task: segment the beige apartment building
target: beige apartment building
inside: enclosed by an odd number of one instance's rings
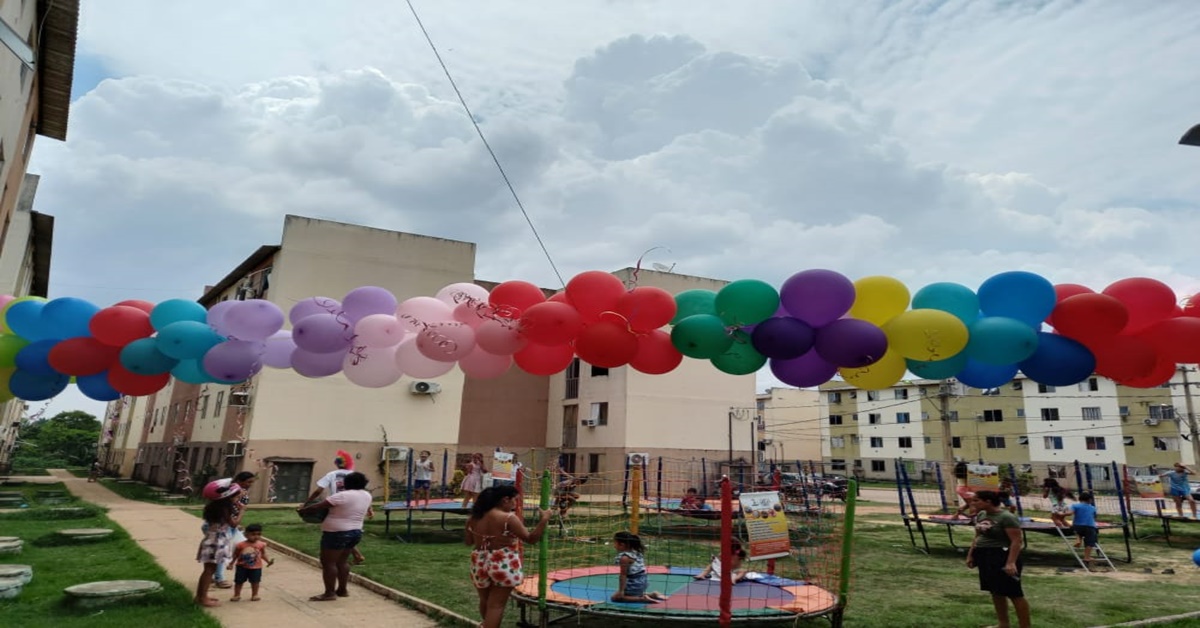
[[[791,472],[799,471],[801,465],[806,466],[811,462],[820,463],[823,459],[823,432],[820,393],[815,390],[773,387],[758,395],[756,422],[759,466],[765,473],[774,465],[782,471]]]

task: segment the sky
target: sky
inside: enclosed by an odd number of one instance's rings
[[[262,244],[278,244],[285,213],[477,242],[477,279],[522,279],[552,288],[581,271],[660,263],[686,274],[726,279],[756,278],[776,285],[800,270],[829,267],[851,278],[888,274],[914,290],[935,281],[956,281],[975,288],[990,275],[1015,269],[1099,289],[1118,279],[1146,275],[1168,283],[1182,296],[1200,291],[1200,148],[1178,146],[1179,136],[1200,119],[1200,85],[1193,73],[1200,50],[1200,3],[1184,0],[1145,3],[1066,0],[862,0],[857,2],[656,0],[498,0],[487,2],[412,0],[417,12],[550,252],[554,267],[541,251],[405,2],[259,1],[252,3],[140,0],[83,2],[67,142],[38,138],[30,171],[42,175],[34,210],[56,217],[50,297],[77,296],[104,306],[126,299],[196,298]],[[49,413],[78,408],[101,414],[104,406],[69,391],[49,404]]]

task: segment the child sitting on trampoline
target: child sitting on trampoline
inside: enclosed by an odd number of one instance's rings
[[[681,498],[679,508],[682,510],[702,510],[706,509],[706,505],[704,499],[699,496],[696,488],[688,488],[683,498]]]
[[[644,548],[638,535],[622,530],[614,535],[613,544],[618,553],[614,561],[620,566],[620,572],[618,588],[611,598],[615,602],[652,603],[666,600],[670,597],[656,591],[647,593],[648,577],[644,561]]]
[[[732,558],[730,568],[731,582],[736,584],[745,577],[747,570],[742,566],[747,554],[742,547],[740,541],[733,539],[730,546]],[[698,580],[711,579],[720,580],[722,566],[720,554],[712,555],[711,563],[693,578]]]

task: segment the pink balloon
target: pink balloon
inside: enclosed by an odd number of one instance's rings
[[[493,379],[499,377],[508,371],[513,361],[511,356],[491,354],[476,346],[472,352],[459,360],[458,364],[465,375],[475,379]]]
[[[469,326],[458,322],[445,322],[432,324],[417,334],[417,348],[425,356],[435,360],[447,362],[454,362],[469,354],[476,347],[476,337],[475,330]]]
[[[487,303],[489,293],[487,289],[472,283],[466,282],[449,284],[438,291],[435,298],[453,307],[458,304],[468,303],[471,299]]]
[[[402,373],[396,364],[397,346],[386,347],[368,347],[347,353],[342,363],[342,371],[346,379],[359,386],[367,388],[382,388],[392,385],[402,377]]]
[[[429,359],[418,350],[416,337],[408,337],[398,345],[395,356],[395,364],[403,373],[415,378],[431,378],[438,377],[452,370],[455,362],[445,362]]]
[[[280,330],[265,341],[265,350],[263,356],[263,362],[265,366],[282,369],[291,368],[292,364],[292,354],[297,349],[292,339],[290,330]]]
[[[399,344],[404,338],[406,332],[397,318],[390,314],[372,314],[364,317],[357,322],[354,329],[357,336],[355,343],[371,347],[393,347]]]
[[[506,323],[496,320],[487,320],[476,329],[476,343],[484,350],[497,355],[510,355],[524,348],[528,341],[525,337],[520,334],[516,322]]]
[[[6,305],[12,301],[16,299],[16,297],[8,294],[3,294],[5,295],[0,295],[0,308],[2,308]],[[484,298],[486,299],[486,295]]]
[[[419,331],[426,325],[451,320],[452,316],[452,307],[434,297],[412,297],[399,304],[396,310],[396,317],[401,323],[403,328],[407,331]]]
[[[466,324],[474,328],[477,328],[489,319],[481,314],[491,311],[490,306],[485,302],[481,305],[464,302],[457,305],[454,309],[452,315],[453,320]]]

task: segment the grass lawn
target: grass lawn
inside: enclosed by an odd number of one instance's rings
[[[112,478],[101,478],[100,481],[104,487],[125,498],[135,500],[156,503],[167,503],[163,498],[168,495],[182,496],[181,492],[172,494],[139,482],[118,482]],[[182,500],[180,506],[191,505],[201,505],[205,502],[196,491]]]
[[[27,628],[61,628],[74,626],[90,628],[127,628],[131,626],[218,627],[220,623],[191,604],[192,591],[173,581],[124,531],[105,516],[99,508],[80,502],[41,507],[32,500],[30,508],[0,514],[0,535],[22,537],[24,544],[22,554],[0,557],[0,562],[8,564],[25,564],[33,566],[33,579],[16,599],[0,601],[0,625]],[[63,588],[93,580],[146,579],[158,581],[164,585],[164,591],[144,599],[96,609],[75,609],[64,604]],[[84,544],[59,544],[53,533],[60,528],[108,527],[118,530],[109,540]],[[86,510],[81,518],[63,519],[49,509],[80,506]],[[60,483],[22,487],[30,499],[37,490],[66,490]]]
[[[867,514],[859,517],[849,609],[845,620],[848,627],[888,627],[955,628],[995,624],[989,596],[978,590],[977,573],[964,567],[964,554],[951,548],[942,527],[928,529],[932,555],[915,551],[897,514]],[[1035,625],[1069,628],[1104,625],[1200,609],[1200,572],[1191,562],[1191,547],[1200,546],[1200,526],[1193,526],[1196,536],[1176,539],[1177,548],[1170,548],[1160,539],[1133,541],[1134,564],[1116,561],[1118,573],[1101,575],[1059,571],[1077,566],[1058,537],[1030,534],[1023,582],[1032,607]],[[436,518],[414,526],[414,542],[407,543],[383,536],[383,521],[369,521],[362,548],[368,562],[354,571],[384,584],[471,617],[476,615],[476,596],[466,576],[469,549],[461,544],[461,532],[442,532]],[[254,510],[247,514],[244,521],[264,523],[268,537],[315,556],[320,528],[302,523],[292,510]],[[1125,555],[1119,533],[1104,533],[1100,542],[1113,557]],[[611,618],[586,618],[577,625],[598,627],[626,625]],[[403,513],[393,513],[392,535],[403,531]],[[970,543],[970,530],[958,530],[956,540],[962,548]],[[1198,620],[1156,625],[1169,628],[1200,625]],[[447,525],[460,528],[465,518],[450,516]],[[505,626],[515,625],[516,609],[510,609]],[[828,622],[812,621],[799,626],[828,626]],[[597,534],[607,536],[620,527],[615,525]],[[782,572],[796,567],[781,561]],[[1162,575],[1163,569],[1175,569],[1176,575]],[[658,620],[658,626],[672,625]]]

